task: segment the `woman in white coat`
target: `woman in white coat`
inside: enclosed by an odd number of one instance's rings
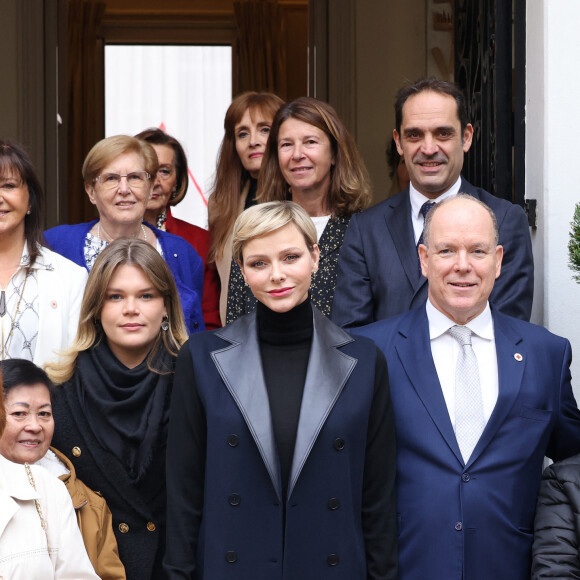
[[[0,578],[14,580],[98,580],[87,555],[76,519],[71,499],[63,483],[43,468],[12,463],[0,455]],[[4,430],[6,420],[3,391],[0,387],[0,437]]]
[[[16,144],[0,140],[0,359],[19,358],[30,360],[39,366],[56,357],[56,352],[67,348],[75,337],[83,292],[87,277],[87,271],[45,247],[43,234],[44,218],[44,194],[38,178],[27,154]]]

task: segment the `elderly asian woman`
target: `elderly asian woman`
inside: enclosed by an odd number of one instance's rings
[[[311,278],[320,264],[316,230],[306,211],[293,202],[272,202],[256,205],[240,214],[233,231],[233,255],[258,302],[256,311],[219,330],[192,336],[179,354],[171,409],[167,461],[168,517],[165,569],[169,578],[268,580],[279,578],[310,580],[384,580],[397,578],[396,509],[394,491],[396,465],[394,425],[385,358],[370,340],[350,337],[315,308],[309,297]]]
[[[180,237],[158,229],[143,220],[152,190],[152,181],[156,176],[159,165],[156,152],[149,143],[129,136],[119,135],[101,140],[89,151],[82,168],[85,190],[91,202],[98,209],[99,219],[86,223],[58,226],[47,231],[46,238],[52,249],[90,271],[99,253],[114,240],[122,238],[141,239],[157,249],[169,266],[177,284],[186,322],[190,333],[205,330],[201,305],[203,291],[203,262],[193,247]]]
[[[36,466],[13,463],[0,454],[0,577],[12,580],[98,580],[99,576],[95,573],[87,555],[76,520],[73,505],[64,484],[46,470]],[[8,412],[21,422],[28,421],[29,412],[24,405],[10,405]],[[6,411],[3,391],[0,387],[0,437],[4,433],[6,422]],[[44,408],[41,413],[49,412]]]
[[[103,580],[125,580],[125,570],[119,558],[116,539],[113,532],[111,515],[104,498],[87,487],[76,475],[73,465],[64,455],[54,448],[50,447],[54,430],[54,420],[52,412],[52,405],[55,394],[53,385],[44,370],[25,359],[11,359],[0,362],[3,390],[7,415],[7,426],[0,440],[0,454],[14,463],[37,465],[43,467],[64,482],[71,497],[87,553],[99,577]]]

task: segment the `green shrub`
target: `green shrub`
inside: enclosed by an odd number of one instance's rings
[[[574,217],[571,225],[570,238],[568,246],[569,254],[569,261],[570,269],[574,272],[573,279],[580,283],[580,203],[575,205]]]

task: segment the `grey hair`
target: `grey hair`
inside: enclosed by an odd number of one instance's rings
[[[423,243],[428,249],[431,224],[434,215],[440,208],[457,200],[463,200],[472,202],[484,208],[490,216],[494,233],[494,238],[495,246],[499,245],[499,230],[496,216],[491,208],[486,204],[473,196],[463,192],[462,192],[453,197],[447,198],[442,201],[435,204],[427,214],[424,225],[423,234]]]

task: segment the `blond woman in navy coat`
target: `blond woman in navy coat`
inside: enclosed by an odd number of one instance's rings
[[[258,301],[258,310],[219,330],[193,335],[180,352],[176,369],[170,420],[167,460],[168,518],[165,569],[169,579],[310,580],[384,580],[397,578],[395,497],[394,492],[395,452],[394,429],[385,359],[370,340],[354,339],[327,319],[309,303],[310,276],[317,269],[319,254],[314,226],[305,211],[292,202],[273,202],[251,207],[239,217],[234,230],[233,254]]]

